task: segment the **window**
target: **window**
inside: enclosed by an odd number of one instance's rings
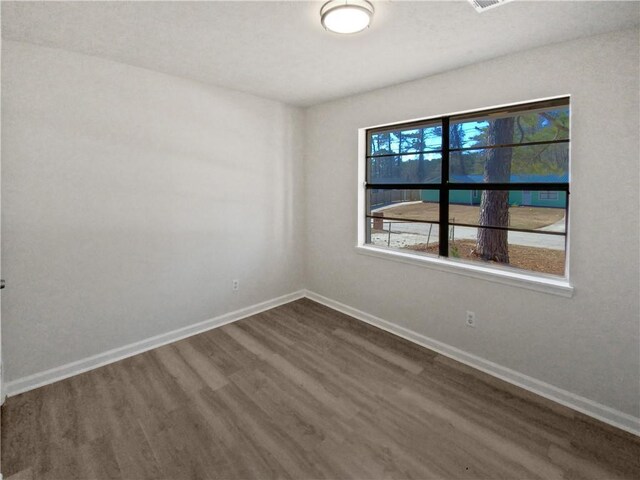
[[[552,201],[558,200],[559,196],[557,191],[540,191],[539,195],[539,199],[541,200],[545,200]]]
[[[415,255],[438,256],[503,269],[516,269],[559,277],[565,277],[569,186],[569,97],[374,128],[366,130],[365,212],[364,243],[386,249],[399,250]]]

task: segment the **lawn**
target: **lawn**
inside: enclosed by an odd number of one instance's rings
[[[510,226],[514,228],[531,229],[537,229],[554,224],[564,218],[564,209],[522,206],[513,206],[509,208],[510,218]],[[439,217],[439,203],[415,202],[417,203],[409,203],[387,208],[380,212],[386,217],[390,218],[407,219],[429,221],[437,221]],[[449,217],[452,222],[477,225],[480,213],[479,206],[451,204],[449,208]]]

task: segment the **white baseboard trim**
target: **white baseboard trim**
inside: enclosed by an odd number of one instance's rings
[[[181,328],[121,347],[116,348],[78,361],[73,362],[25,377],[8,382],[4,386],[4,393],[8,396],[12,396],[100,367],[188,337],[222,326],[261,312],[293,301],[304,297],[305,291],[302,290],[224,314],[214,318]]]
[[[307,290],[302,290],[247,307],[201,322],[73,362],[6,383],[2,393],[7,396],[13,396],[144,352],[239,320],[293,301],[305,297],[401,337],[529,391],[636,435],[640,436],[640,419],[552,385],[425,336],[337,301]]]
[[[310,299],[338,311],[382,329],[448,357],[536,394],[551,400],[633,434],[640,436],[640,418],[632,416],[534,378],[518,372],[425,336],[352,307],[307,290],[304,295]]]

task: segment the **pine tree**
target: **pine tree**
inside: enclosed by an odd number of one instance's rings
[[[509,227],[509,190],[484,190],[481,197],[479,226]],[[476,252],[482,259],[505,263],[509,263],[508,236],[508,230],[488,228],[478,228]],[[511,172],[512,148],[493,148],[489,149],[484,169],[484,183],[510,183]],[[509,144],[513,142],[514,130],[514,117],[496,119],[490,124],[488,133],[490,145]]]

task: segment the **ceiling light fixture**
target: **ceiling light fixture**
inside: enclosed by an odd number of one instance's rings
[[[322,6],[320,12],[321,18],[321,22],[324,28],[335,33],[346,34],[356,33],[366,29],[369,25],[374,12],[373,4],[366,0],[330,0]]]

